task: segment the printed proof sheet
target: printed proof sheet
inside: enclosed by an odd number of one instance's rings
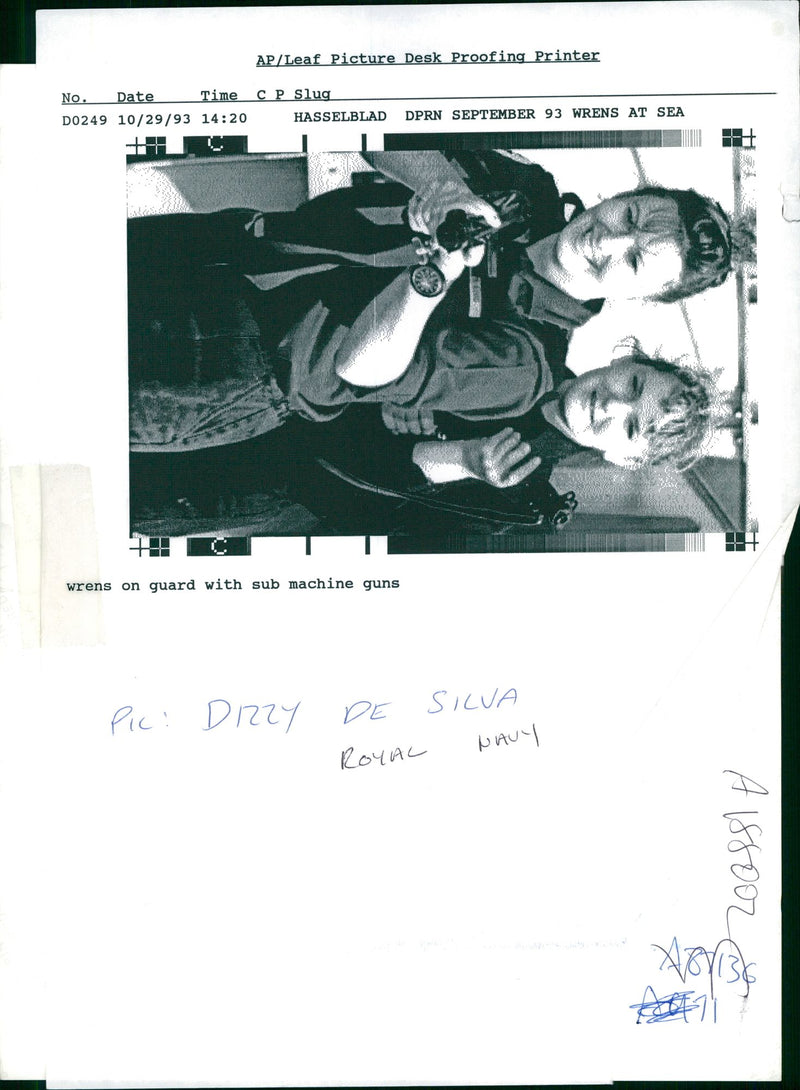
[[[629,1079],[738,1080],[780,1078],[779,572],[798,497],[798,122],[796,5],[786,2],[42,11],[35,63],[2,71],[2,598],[7,685],[2,732],[2,855],[1,1073],[68,1086],[575,1084]]]

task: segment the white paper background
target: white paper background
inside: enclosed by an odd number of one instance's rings
[[[7,364],[3,403],[3,588],[10,710],[3,727],[2,819],[15,833],[3,846],[4,1076],[47,1077],[50,1086],[597,1082],[613,1079],[759,1079],[779,1077],[779,871],[777,617],[774,598],[782,549],[797,494],[796,227],[783,220],[783,196],[797,184],[796,33],[792,5],[739,3],[43,13],[36,70],[3,71],[2,327]],[[110,102],[120,88],[152,90],[160,100],[196,98],[200,88],[308,87],[332,86],[337,97],[478,97],[619,95],[632,102],[688,101],[685,128],[750,124],[759,134],[759,327],[750,365],[761,413],[752,465],[762,542],[756,554],[727,555],[716,540],[701,554],[386,557],[380,545],[315,539],[310,559],[300,541],[261,541],[246,560],[141,559],[127,549],[124,211],[126,127],[62,127],[62,92]],[[733,892],[725,812],[745,807],[722,770],[735,768],[770,788],[754,802],[762,828],[758,906],[752,919],[734,914],[733,932],[758,977],[743,1008],[722,988],[716,1021],[637,1026],[633,1010],[649,983],[662,995],[680,987],[650,944],[716,945]],[[107,578],[116,589],[89,603],[24,581],[58,563],[58,526],[11,519],[11,467],[88,465],[96,532],[69,578]],[[350,51],[601,49],[603,64],[279,71],[253,68],[257,52],[330,53],[340,43]],[[363,126],[296,126],[291,104],[248,106],[250,146],[287,151],[308,131],[310,150],[359,148]],[[302,704],[291,730],[202,726],[208,699]],[[150,593],[148,581],[215,578],[280,579],[281,591]],[[342,772],[341,752],[415,746],[428,752],[418,759]],[[110,735],[113,711],[127,704],[164,727]],[[389,703],[385,720],[342,725],[345,706],[361,699]],[[320,576],[354,580],[351,591],[288,592],[286,580]],[[463,697],[514,687],[519,700],[486,710],[464,711]],[[539,737],[479,752],[477,737],[535,725]],[[429,715],[434,690],[460,697],[459,710]],[[399,590],[363,591],[364,578],[399,578]],[[51,649],[21,648],[32,622]],[[96,645],[58,646],[88,630]],[[406,129],[399,100],[390,132]],[[135,578],[145,589],[126,594],[118,584]],[[473,131],[526,125],[479,122]]]

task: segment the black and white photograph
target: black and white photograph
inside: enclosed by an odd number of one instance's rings
[[[751,530],[758,519],[748,500],[747,447],[758,409],[748,396],[747,327],[757,299],[754,151],[719,134],[718,147],[364,152],[360,154],[193,154],[130,162],[128,169],[128,258],[132,532],[156,535],[388,535],[398,551],[512,548],[535,550],[545,536],[676,534]]]

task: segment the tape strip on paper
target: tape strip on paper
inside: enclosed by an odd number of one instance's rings
[[[104,642],[102,591],[69,591],[67,583],[100,584],[91,472],[88,467],[73,465],[11,467],[10,476],[21,638],[23,648],[52,648],[96,645]]]

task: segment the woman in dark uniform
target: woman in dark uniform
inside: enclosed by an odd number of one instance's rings
[[[380,153],[374,165],[404,181],[333,191],[288,214],[235,210],[203,216],[168,216],[129,222],[132,450],[142,452],[177,452],[242,442],[280,426],[291,415],[315,422],[332,421],[347,405],[377,403],[396,429],[437,434],[436,412],[474,423],[524,417],[542,395],[550,359],[563,360],[567,334],[598,311],[604,298],[678,298],[722,281],[730,266],[728,221],[716,204],[689,191],[647,189],[619,195],[585,212],[574,198],[561,198],[551,176],[538,167],[489,152],[449,161],[436,153]],[[483,245],[466,245],[449,252],[428,242],[426,283],[419,287],[420,241],[432,240],[448,214],[457,208],[497,229],[486,255]],[[521,196],[524,211],[504,227],[495,208],[505,185]]]

